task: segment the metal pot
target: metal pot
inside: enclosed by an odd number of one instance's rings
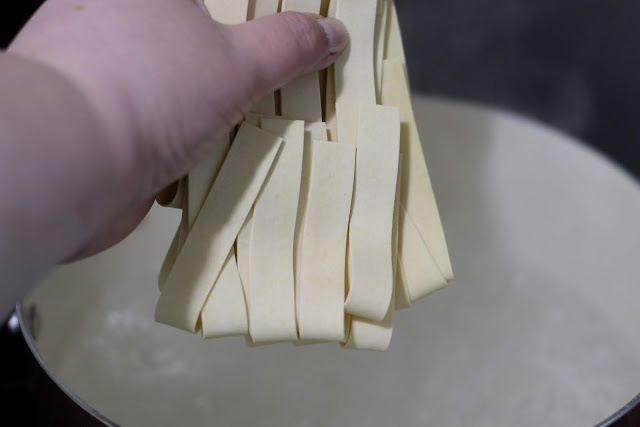
[[[612,425],[630,420],[640,386],[640,340],[636,339],[640,316],[636,303],[640,297],[640,187],[623,171],[577,142],[536,123],[501,112],[449,101],[417,98],[415,106],[457,276],[452,286],[396,314],[393,345],[387,353],[352,352],[328,344],[299,348],[287,344],[247,350],[243,339],[203,340],[153,322],[153,310],[158,292],[154,281],[178,220],[178,212],[154,210],[140,229],[118,247],[92,259],[60,268],[18,306],[23,332],[35,356],[54,381],[86,411],[108,425],[308,425],[401,426],[508,425]],[[35,307],[40,321],[28,322],[24,307]]]

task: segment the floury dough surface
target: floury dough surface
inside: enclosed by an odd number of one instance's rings
[[[640,265],[635,258],[640,251],[640,190],[625,174],[570,140],[528,121],[462,104],[422,99],[415,106],[456,274],[455,283],[396,315],[392,345],[386,353],[341,350],[335,343],[295,348],[289,344],[248,349],[242,337],[207,341],[153,321],[157,273],[179,219],[179,213],[154,210],[142,227],[122,245],[95,258],[60,269],[26,301],[36,303],[41,319],[37,343],[46,362],[72,390],[112,420],[126,426],[154,425],[369,426],[508,426],[592,426],[620,408],[640,390],[640,340],[637,336]]]

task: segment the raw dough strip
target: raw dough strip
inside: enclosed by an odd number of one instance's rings
[[[236,251],[237,263],[247,303],[249,303],[249,267],[250,239],[253,213],[252,209],[237,238],[236,245]],[[321,122],[319,123],[305,123],[305,159],[310,146],[311,139],[327,140],[327,128],[325,123]],[[281,119],[283,117],[264,114],[252,113],[248,113],[244,119],[249,123],[253,124],[259,127],[263,119]],[[303,183],[307,172],[303,164]],[[301,192],[305,185],[301,184]],[[301,236],[296,238],[296,243]],[[298,230],[295,235],[298,236]],[[295,227],[299,227],[298,223]],[[299,213],[301,208],[299,206]]]
[[[183,247],[168,278],[156,308],[156,321],[195,333],[197,322],[205,302],[228,256],[230,250],[261,188],[283,140],[246,123],[241,126],[227,157]]]
[[[192,226],[209,192],[218,173],[230,146],[230,135],[227,134],[214,143],[205,157],[189,172],[188,183],[188,222],[189,228]]]
[[[166,282],[166,280],[174,264],[178,254],[179,235],[181,231],[181,226],[178,226],[162,264],[159,275],[158,280],[158,287],[160,291],[162,291]]]
[[[385,351],[389,346],[391,341],[393,329],[393,313],[397,305],[396,300],[397,281],[400,274],[398,258],[399,222],[400,203],[399,200],[401,181],[399,178],[402,168],[402,155],[399,160],[394,204],[393,223],[393,250],[392,254],[393,264],[393,273],[396,280],[389,307],[384,318],[379,322],[377,322],[352,316],[350,320],[349,334],[346,342],[343,347],[354,349],[365,349],[377,351]]]
[[[428,248],[425,244],[411,217],[407,212],[405,208],[401,204],[399,227],[400,225],[399,247],[400,259],[403,266],[405,284],[410,301],[414,302],[447,285],[447,281],[442,274]]]
[[[327,13],[327,17],[330,17],[335,18],[336,16],[336,12],[337,8],[338,0],[327,0],[329,3]]]
[[[398,185],[396,197],[396,208],[394,220],[394,231],[395,259],[394,257],[396,271],[395,278],[395,310],[409,308],[411,304],[411,300],[404,271],[400,259],[399,249],[400,231],[400,205],[401,183],[403,159],[403,155],[401,153],[398,174]]]
[[[313,139],[326,141],[328,137],[327,126],[325,122],[305,122],[305,132],[311,132]],[[247,113],[245,116],[245,121],[257,127],[260,127],[263,119],[298,120],[294,118],[283,116],[278,116],[269,114],[253,113]]]
[[[185,190],[186,182],[186,178],[181,178],[173,183],[166,187],[158,193],[156,197],[156,201],[160,206],[165,207],[179,209],[183,209],[183,199]]]
[[[381,103],[382,77],[385,48],[387,39],[386,34],[388,8],[388,0],[378,0],[378,4],[376,28],[374,43],[375,49],[374,55],[376,86],[377,103]]]
[[[290,82],[280,89],[281,101],[282,115],[288,118],[302,120],[309,122],[320,122],[323,120],[322,113],[322,103],[320,89],[320,79],[317,71],[309,74],[302,76]],[[321,0],[283,0],[282,5],[282,12],[293,11],[319,14],[321,7]]]
[[[266,131],[282,137],[284,141],[280,152],[259,196],[255,203],[250,245],[249,318],[249,332],[254,343],[276,341],[297,340],[297,333],[295,311],[294,246],[296,222],[301,180],[304,142],[304,121],[262,119],[262,128]]]
[[[217,21],[226,25],[233,25],[243,23],[247,21],[249,0],[204,0],[204,3],[211,16]]]
[[[403,63],[406,63],[406,58],[402,38],[397,12],[394,0],[387,0],[387,16],[386,37],[384,59],[401,59]]]
[[[333,64],[327,70],[327,76],[325,102],[325,119],[327,124],[328,134],[329,141],[337,141],[338,137],[336,112],[335,97],[335,68]]]
[[[246,113],[245,116],[244,120],[248,123],[254,126],[259,127],[260,127],[262,119],[265,118],[278,118],[282,119],[282,117],[281,116],[277,116],[274,114],[269,114],[253,112],[249,112],[251,113]]]
[[[383,351],[387,350],[391,341],[393,329],[393,316],[395,305],[395,292],[393,292],[390,305],[385,316],[381,321],[377,322],[353,316],[351,318],[348,340],[343,344],[343,348],[364,350]]]
[[[249,0],[247,19],[248,21],[275,14],[278,12],[280,0]],[[272,92],[268,94],[252,106],[251,112],[275,115],[276,109],[275,93]]]
[[[403,169],[401,203],[413,221],[428,251],[432,254],[437,266],[447,282],[454,278],[444,233],[430,179],[413,111],[404,64],[400,59],[384,61],[382,100],[384,104],[399,107],[401,120],[403,124],[401,135],[401,151],[405,156],[405,165]],[[410,266],[411,259],[406,259],[403,264],[406,274]],[[419,296],[412,294],[412,302]],[[405,234],[406,230],[401,230],[401,234]],[[410,255],[402,251],[403,256]]]
[[[305,135],[303,164],[301,186],[295,237],[295,277],[296,317],[298,320],[298,313],[300,290],[302,255],[302,247],[305,219],[307,211],[309,193],[313,143],[313,140],[327,141],[327,130],[326,123],[306,123],[305,130]],[[316,343],[311,341],[296,341],[294,345],[306,345]]]
[[[328,135],[329,141],[337,141],[338,138],[336,110],[335,77],[335,66],[333,65],[327,68],[326,77],[324,109],[324,119],[327,125]],[[327,16],[335,18],[338,0],[328,0]]]
[[[181,220],[169,248],[162,265],[161,268],[158,280],[158,287],[161,293],[179,253],[186,240],[188,233],[188,223],[187,225],[188,212],[188,208],[183,208],[181,214]],[[181,203],[182,206],[186,205],[187,191],[181,193],[182,200]],[[186,179],[185,180],[185,188],[187,188]]]
[[[411,305],[411,301],[406,283],[407,281],[402,264],[400,257],[400,253],[398,253],[396,281],[395,294],[395,309],[397,310],[409,308]]]
[[[374,55],[374,42],[378,0],[351,0],[347,1],[338,1],[336,15],[344,24],[350,33],[350,42],[345,51],[335,62],[335,86],[338,141],[355,144],[357,139],[359,105],[363,104],[370,105],[376,105],[376,91]]]
[[[310,145],[312,140],[328,141],[328,135],[326,123],[322,122],[317,122],[315,123],[305,123],[305,136],[306,140],[308,140]]]
[[[248,5],[248,9],[247,20],[258,19],[262,17],[272,15],[278,13],[279,9],[280,0],[249,0]]]
[[[314,141],[312,147],[312,161],[307,211],[305,216],[302,246],[301,276],[297,310],[300,339],[344,341],[345,337],[344,309],[346,239],[347,241],[348,222],[352,196],[355,162],[355,149],[354,145],[318,141]]]
[[[253,215],[253,208],[252,208],[245,221],[237,237],[236,244],[236,258],[238,270],[246,301],[248,308],[249,302],[249,276],[250,266],[249,262],[250,252],[250,244]]]
[[[247,308],[235,258],[235,249],[232,247],[212,290],[205,303],[201,313],[201,323],[203,338],[210,338],[232,336],[245,336],[248,332]]]
[[[388,312],[394,286],[393,245],[394,213],[397,187],[400,146],[400,115],[397,107],[362,105],[360,111],[354,192],[349,231],[349,250],[348,254],[349,292],[345,302],[345,311],[350,314],[380,322]]]
[[[402,168],[404,160],[402,153],[400,157],[398,175],[398,184],[396,196],[396,203],[394,215],[394,247],[395,289],[395,308],[396,310],[410,307],[411,301],[406,283],[405,275],[399,257],[400,221],[400,202],[401,184]]]

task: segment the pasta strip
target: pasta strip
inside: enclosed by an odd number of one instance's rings
[[[392,295],[391,300],[385,316],[380,322],[373,321],[352,316],[350,320],[349,335],[344,347],[352,349],[365,349],[377,351],[385,351],[390,345],[393,329],[393,312],[397,306],[396,299],[396,291],[399,287],[395,286]],[[399,220],[400,205],[399,200],[401,181],[399,178],[402,168],[402,158],[399,159],[398,176],[396,182],[396,194],[394,203],[393,228],[393,251],[392,255],[393,263],[393,271],[394,277],[398,277],[400,273],[398,258]]]
[[[304,120],[310,122],[320,122],[323,120],[322,113],[322,103],[320,91],[320,84],[319,75],[316,71],[293,80],[280,89],[282,114],[286,118]],[[321,6],[321,0],[283,0],[282,5],[282,11],[293,11],[319,14]]]
[[[400,258],[403,267],[405,284],[410,301],[414,302],[447,285],[447,281],[436,264],[435,259],[432,255],[422,239],[412,219],[407,212],[405,208],[401,205],[399,225],[400,226],[399,247]]]
[[[280,0],[249,0],[247,19],[248,21],[275,14],[278,12]],[[271,92],[262,98],[251,107],[251,112],[275,115],[276,109],[275,93]]]
[[[363,104],[370,105],[376,105],[376,88],[374,67],[374,40],[378,0],[351,0],[337,2],[336,16],[344,23],[350,34],[350,42],[344,52],[336,61],[334,66],[335,88],[336,99],[335,103],[337,122],[337,141],[355,144],[357,139],[359,105]]]
[[[381,102],[382,79],[383,69],[383,62],[385,58],[385,48],[387,40],[386,35],[386,29],[388,21],[387,16],[389,8],[388,7],[388,0],[378,0],[378,5],[375,36],[374,41],[375,50],[374,55],[376,87],[377,103]]]
[[[345,311],[350,314],[376,321],[382,320],[388,311],[394,286],[393,233],[400,146],[400,117],[397,107],[373,106],[362,105],[360,112],[354,191],[349,231],[349,250],[348,255],[349,291],[345,303]]]
[[[282,139],[245,123],[241,126],[218,176],[168,277],[156,308],[156,321],[195,333],[197,322],[205,302],[226,260],[237,235],[249,212],[261,188],[282,143]]]
[[[346,244],[353,185],[355,161],[355,149],[354,145],[314,141],[312,145],[310,184],[307,209],[305,218],[302,245],[300,281],[297,312],[300,339],[311,340],[330,340],[341,341],[345,339],[344,309]]]
[[[453,279],[453,274],[447,246],[441,221],[427,168],[424,155],[413,112],[406,74],[405,67],[400,59],[384,61],[382,98],[384,105],[397,106],[400,110],[400,115],[403,125],[401,135],[401,150],[405,155],[405,165],[403,169],[401,203],[412,220],[420,237],[426,246],[427,251],[431,253],[437,267],[445,279],[445,283]],[[411,267],[407,263],[415,261],[414,257],[404,260],[403,266],[406,274]],[[420,294],[412,295],[412,301],[425,295]],[[401,235],[409,234],[409,230],[401,230]],[[401,251],[403,256],[410,255]]]
[[[187,199],[188,207],[188,226],[192,226],[218,173],[230,146],[230,136],[227,134],[213,144],[210,150],[204,158],[189,172],[188,183],[188,195]]]
[[[217,21],[226,25],[233,25],[243,23],[247,21],[249,0],[204,0],[204,3],[211,16]]]
[[[275,162],[272,170],[255,204],[252,225],[250,248],[249,314],[251,339],[255,343],[297,339],[295,311],[294,248],[295,231],[302,169],[304,138],[304,123],[300,121],[293,121],[262,119],[262,129],[277,135],[282,136],[284,140],[281,151]]]
[[[212,290],[205,303],[201,313],[202,334],[204,338],[209,338],[246,335],[248,331],[248,325],[247,308],[235,258],[235,249],[232,247]]]
[[[403,63],[406,63],[406,58],[402,38],[397,12],[394,0],[387,0],[387,24],[385,32],[386,36],[384,59],[401,59]]]

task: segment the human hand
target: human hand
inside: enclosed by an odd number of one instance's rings
[[[122,191],[120,217],[104,228],[82,251],[82,255],[93,253],[116,243],[132,231],[151,206],[153,194],[188,171],[218,138],[234,126],[255,101],[295,77],[327,67],[344,48],[347,42],[346,30],[338,21],[297,13],[286,13],[235,26],[224,26],[211,20],[201,0],[47,0],[10,47],[10,52],[34,59],[56,69],[81,89],[95,109],[121,168],[134,178]]]

